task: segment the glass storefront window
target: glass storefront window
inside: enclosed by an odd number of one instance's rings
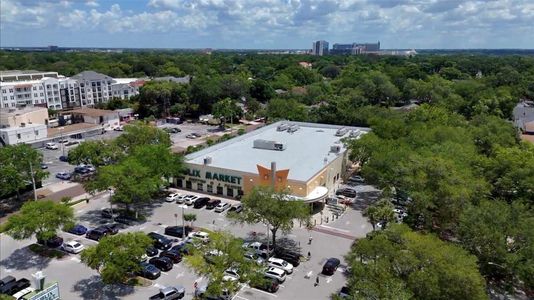
[[[203,184],[201,183],[197,183],[197,190],[202,191],[203,191]]]

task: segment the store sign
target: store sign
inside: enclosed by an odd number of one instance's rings
[[[236,184],[240,185],[241,183],[242,178],[240,176],[236,176],[218,173],[214,173],[206,171],[204,175],[204,179],[208,180],[212,180],[229,183]],[[201,170],[188,169],[188,175],[192,177],[202,178],[200,171]]]
[[[30,298],[27,300],[55,300],[60,299],[59,287],[57,282],[42,291],[34,295]]]

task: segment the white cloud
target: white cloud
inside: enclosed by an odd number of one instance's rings
[[[74,32],[81,30],[98,32],[119,33],[125,32],[182,34],[186,36],[201,36],[212,39],[256,44],[260,41],[280,42],[279,47],[284,47],[288,42],[306,41],[305,46],[314,38],[329,39],[333,42],[350,42],[358,40],[387,40],[391,47],[411,46],[416,47],[444,47],[451,44],[450,37],[464,39],[454,42],[467,47],[492,45],[498,34],[505,36],[506,40],[517,40],[519,44],[527,40],[534,47],[533,31],[523,30],[534,25],[534,6],[531,0],[312,0],[147,0],[146,5],[130,6],[128,0],[117,0],[113,3],[91,0],[82,2],[70,0],[1,0],[1,30],[12,28],[20,30],[65,28]],[[125,11],[120,6],[129,7]]]

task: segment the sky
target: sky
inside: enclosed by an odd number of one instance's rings
[[[0,0],[0,47],[57,45],[61,47],[183,48],[276,49],[310,49],[314,40],[325,40],[331,43],[373,42],[380,41],[383,49],[403,49],[534,48],[534,0],[354,0],[191,0]]]

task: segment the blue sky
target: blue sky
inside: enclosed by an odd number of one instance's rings
[[[52,45],[78,47],[231,48],[310,48],[313,40],[324,39],[331,43],[374,42],[380,40],[383,48],[534,48],[534,0],[485,0],[477,1],[455,0],[341,0],[337,1],[295,0],[53,0],[0,0],[0,46],[41,46]]]

